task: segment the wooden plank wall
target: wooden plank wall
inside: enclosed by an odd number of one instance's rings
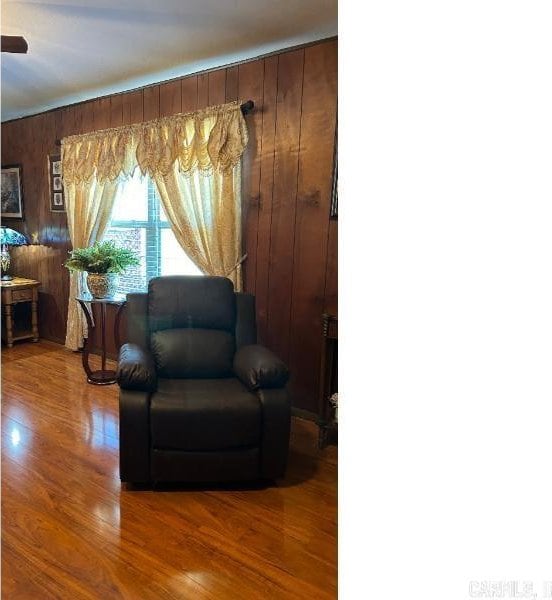
[[[19,164],[23,167],[24,220],[11,222],[37,241],[39,245],[12,249],[13,272],[41,280],[40,307],[40,334],[46,338],[63,343],[68,300],[68,275],[62,264],[70,247],[65,214],[49,212],[47,155],[56,152],[55,140],[68,135],[139,122],[237,99],[255,101],[255,111],[246,117],[251,139],[243,159],[244,246],[248,256],[244,269],[245,289],[256,295],[260,340],[274,350],[289,364],[292,375],[291,390],[295,407],[316,412],[321,338],[321,316],[323,312],[337,312],[337,221],[329,219],[329,212],[337,105],[337,43],[334,39],[224,68],[74,105],[2,125],[2,165]]]

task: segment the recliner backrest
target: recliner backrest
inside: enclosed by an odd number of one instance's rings
[[[236,329],[236,299],[232,283],[228,278],[205,276],[165,276],[152,279],[148,287],[148,317],[150,341],[150,348],[154,357],[158,373],[161,377],[178,378],[182,377],[195,378],[227,377],[232,375],[232,365],[236,347],[235,333]]]

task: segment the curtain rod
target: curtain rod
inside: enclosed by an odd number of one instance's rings
[[[253,100],[249,100],[240,105],[241,113],[245,116],[251,112],[255,106]],[[55,143],[56,146],[61,146],[61,140],[56,140]]]

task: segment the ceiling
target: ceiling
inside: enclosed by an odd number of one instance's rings
[[[28,54],[1,54],[1,120],[5,121],[92,98],[126,90],[246,59],[277,50],[337,35],[337,0],[156,0],[20,0],[1,0],[1,32],[5,35],[23,35],[29,44]]]

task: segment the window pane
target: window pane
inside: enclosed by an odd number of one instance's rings
[[[132,228],[110,227],[103,239],[107,241],[112,241],[119,246],[134,251],[141,261],[139,265],[128,267],[120,277],[119,292],[125,294],[131,292],[137,292],[144,291],[147,287],[146,260],[146,233],[144,228]]]
[[[114,207],[112,221],[148,221],[148,177],[142,178],[138,167],[134,173],[133,177],[123,183],[121,192],[117,196]]]
[[[140,265],[128,268],[120,277],[119,292],[124,293],[146,291],[150,277],[166,275],[202,275],[201,271],[192,262],[181,248],[168,224],[155,184],[148,176],[141,177],[138,168],[132,178],[124,183],[116,199],[111,225],[104,238],[135,252],[140,261]],[[136,220],[136,227],[125,227],[125,225],[131,225]]]
[[[203,275],[200,270],[191,260],[182,249],[175,237],[171,229],[163,228],[161,231],[161,271],[160,275]]]

